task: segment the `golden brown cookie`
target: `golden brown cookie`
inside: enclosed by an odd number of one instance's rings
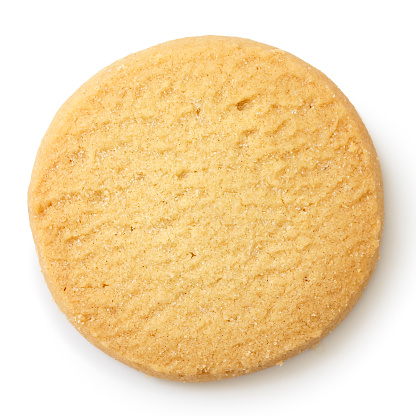
[[[292,55],[272,47],[245,39],[208,36],[172,41],[129,56],[109,66],[90,79],[60,108],[42,142],[34,166],[28,197],[31,226],[44,276],[54,298],[75,328],[93,344],[115,358],[150,375],[182,381],[205,381],[232,377],[276,365],[317,343],[347,315],[366,285],[377,261],[383,220],[382,176],[373,144],[357,112],[344,95],[325,75]]]

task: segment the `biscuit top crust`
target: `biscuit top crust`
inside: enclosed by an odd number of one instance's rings
[[[284,51],[245,39],[209,36],[172,41],[131,55],[112,64],[90,79],[60,108],[42,142],[33,171],[28,198],[31,225],[45,279],[55,299],[72,324],[91,342],[124,363],[156,376],[192,381],[226,378],[274,365],[316,343],[343,319],[360,296],[376,264],[383,220],[383,201],[380,169],[372,142],[357,112],[337,87],[319,71]]]

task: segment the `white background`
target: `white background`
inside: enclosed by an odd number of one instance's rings
[[[0,6],[1,204],[1,281],[0,380],[5,382],[1,388],[0,413],[4,415],[99,415],[180,415],[245,415],[251,414],[320,415],[379,414],[416,415],[414,398],[415,382],[416,277],[415,164],[416,73],[415,56],[416,33],[414,19],[413,1],[242,1],[113,1],[79,1],[3,1]],[[103,67],[128,54],[171,39],[204,34],[230,35],[249,38],[276,46],[293,53],[326,73],[350,99],[366,123],[380,157],[384,177],[386,220],[380,260],[374,275],[362,298],[347,319],[314,350],[308,351],[278,367],[230,380],[201,384],[184,384],[150,378],[115,361],[89,344],[73,329],[53,302],[41,275],[29,227],[26,204],[26,193],[36,152],[42,137],[59,106],[85,81]]]

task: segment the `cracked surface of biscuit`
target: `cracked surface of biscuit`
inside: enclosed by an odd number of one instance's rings
[[[118,360],[151,375],[175,380],[202,381],[231,377],[272,366],[314,345],[344,318],[360,296],[376,264],[383,221],[383,201],[380,169],[373,144],[358,114],[338,88],[319,71],[284,51],[245,39],[209,36],[172,41],[131,55],[102,70],[78,90],[58,112],[42,142],[35,163],[28,195],[30,220],[42,270],[53,297],[73,325],[91,342]]]

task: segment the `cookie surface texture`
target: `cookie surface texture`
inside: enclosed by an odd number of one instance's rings
[[[209,36],[171,41],[131,55],[104,69],[83,85],[58,111],[39,148],[28,193],[30,222],[42,270],[53,297],[74,327],[94,345],[126,364],[153,376],[182,381],[206,381],[232,377],[276,365],[316,344],[346,316],[363,291],[377,262],[383,219],[383,200],[380,168],[373,144],[357,112],[338,88],[320,72],[287,52],[245,39]]]

